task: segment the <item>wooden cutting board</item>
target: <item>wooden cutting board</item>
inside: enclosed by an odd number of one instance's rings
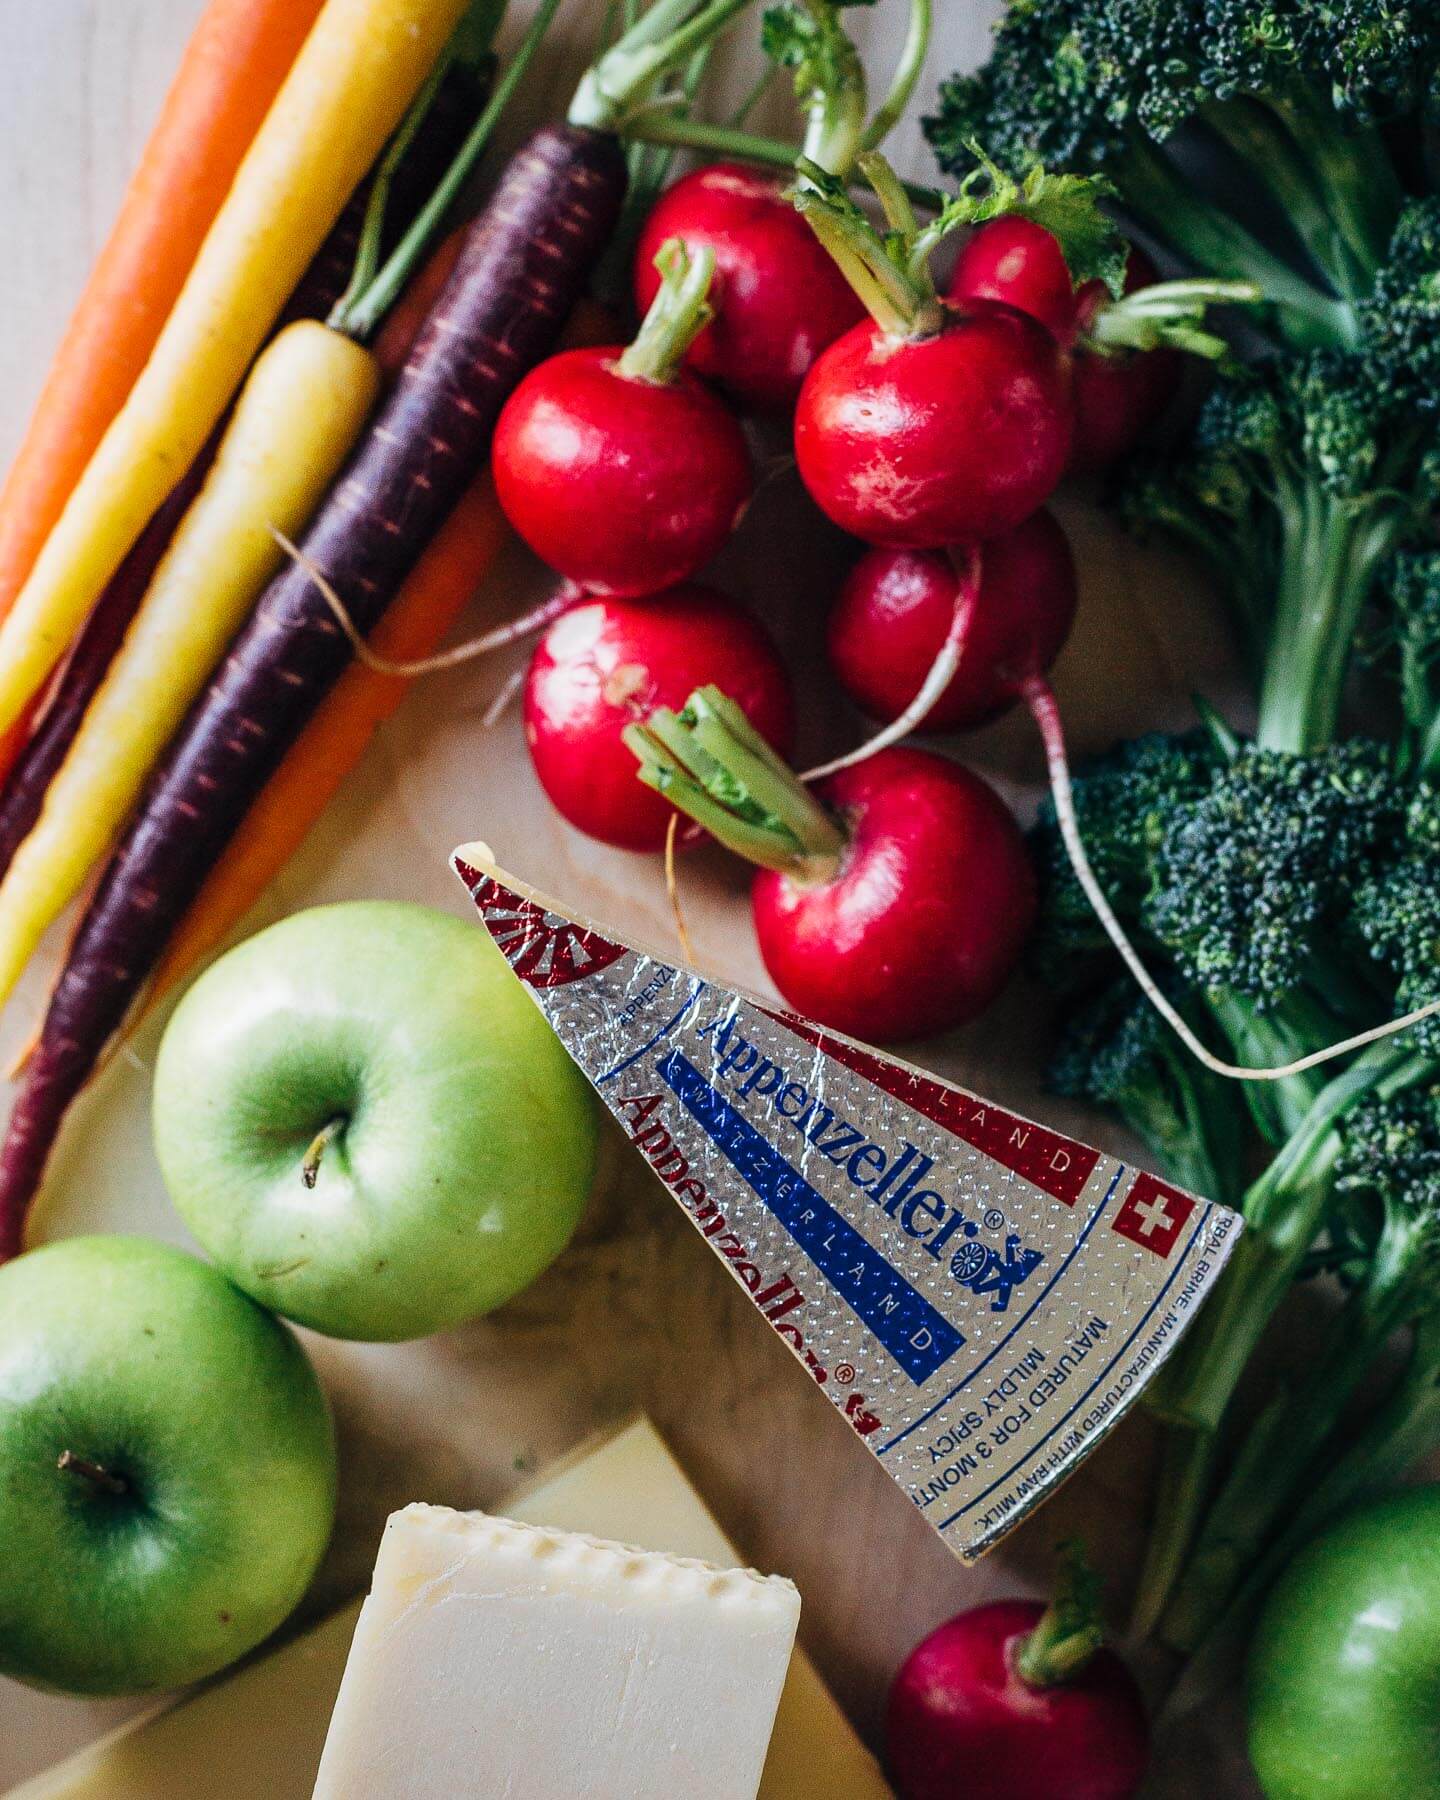
[[[1151,1444],[1143,1421],[1122,1428],[1053,1503],[977,1570],[963,1570],[795,1367],[661,1189],[621,1145],[575,1246],[527,1295],[486,1321],[417,1346],[312,1344],[342,1421],[344,1476],[340,1529],[311,1611],[363,1585],[385,1512],[412,1499],[484,1505],[600,1423],[643,1405],[666,1432],[729,1532],[757,1565],[793,1575],[806,1598],[802,1635],[848,1709],[873,1738],[890,1674],[915,1640],[949,1614],[987,1597],[1043,1585],[1055,1540],[1081,1530],[1120,1593],[1143,1526]],[[0,63],[0,240],[7,246],[6,329],[0,336],[0,455],[8,457],[201,0],[2,0],[6,52]],[[592,844],[554,818],[532,778],[514,708],[491,730],[481,715],[518,657],[430,679],[413,695],[247,929],[318,901],[383,894],[464,910],[445,860],[452,845],[482,835],[521,874],[623,930],[668,942],[669,917],[654,864]],[[1083,571],[1082,619],[1056,677],[1074,740],[1082,748],[1182,716],[1188,690],[1220,679],[1229,655],[1215,612],[1179,564],[1133,550],[1079,494],[1059,504]],[[785,472],[770,480],[714,578],[765,607],[806,695],[806,752],[852,740],[858,724],[824,683],[819,626],[847,553]],[[38,1223],[45,1236],[110,1229],[186,1240],[159,1182],[148,1137],[149,1074],[158,1021],[103,1076],[67,1131]],[[1044,1002],[1019,985],[981,1025],[916,1053],[928,1065],[1023,1111],[1124,1149],[1116,1132],[1039,1092]],[[0,1681],[0,1791],[132,1710],[40,1696]],[[744,909],[744,872],[716,854],[687,864],[684,887],[692,932],[706,966],[763,988]],[[599,0],[571,0],[515,121],[562,108],[601,11]],[[1032,804],[1042,765],[1027,722],[1015,718],[968,742],[964,753],[1021,806]],[[942,72],[980,59],[997,4],[939,0],[937,43],[919,93],[931,95]],[[517,550],[479,597],[466,631],[520,611],[544,591],[542,574]],[[880,83],[903,28],[903,0],[849,13]],[[31,1027],[54,943],[0,1021],[0,1056]],[[1211,1791],[1248,1794],[1232,1731],[1208,1734]],[[906,174],[934,177],[917,124],[908,121],[891,145]],[[721,73],[730,94],[742,93],[755,66],[749,42],[741,66]],[[786,129],[784,94],[776,94],[770,126]],[[529,9],[515,0],[512,34]]]

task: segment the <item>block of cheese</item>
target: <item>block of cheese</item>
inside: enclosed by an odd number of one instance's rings
[[[635,1542],[718,1563],[738,1561],[737,1552],[650,1421],[641,1416],[598,1445],[582,1446],[570,1459],[548,1469],[536,1485],[508,1501],[504,1509],[513,1518]],[[765,1766],[759,1800],[892,1800],[892,1789],[804,1651],[798,1648],[792,1658]]]
[[[800,1596],[789,1580],[478,1513],[414,1504],[390,1516],[354,1638],[320,1766],[314,1800],[450,1800],[463,1794],[509,1800],[755,1800],[798,1621]]]
[[[119,1730],[9,1793],[5,1800],[214,1800],[309,1800],[360,1606],[357,1600],[300,1637],[160,1713]],[[648,1419],[640,1418],[571,1455],[503,1507],[510,1516],[715,1561],[739,1559]],[[802,1650],[793,1654],[767,1758],[758,1800],[839,1800],[890,1800],[891,1789]]]

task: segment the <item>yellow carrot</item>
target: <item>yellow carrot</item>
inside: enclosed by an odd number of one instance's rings
[[[242,164],[141,376],[94,454],[0,630],[0,733],[15,721],[63,653],[71,636],[155,509],[194,458],[231,399],[290,292],[422,84],[466,8],[467,0],[328,0]]]
[[[284,556],[273,530],[299,535],[351,449],[379,391],[376,358],[352,340],[315,322],[301,322],[281,333],[256,362],[207,480],[180,527],[45,799],[39,820],[20,846],[0,886],[0,1000],[7,996],[43,932],[77,892],[135,804],[151,768]]]

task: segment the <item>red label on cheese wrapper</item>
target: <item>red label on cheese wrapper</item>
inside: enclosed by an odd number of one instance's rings
[[[1076,1204],[1100,1159],[1100,1152],[1010,1113],[992,1103],[882,1057],[858,1045],[833,1036],[787,1012],[772,1014],[790,1029],[865,1078],[1069,1206]]]
[[[523,899],[488,878],[482,877],[472,897],[484,913],[492,935],[518,977],[532,988],[550,988],[592,975],[625,955],[625,948],[568,920],[558,920],[535,903]]]
[[[1132,1404],[1169,1353],[1221,1270],[1240,1228],[1236,1216],[974,1095],[613,939],[489,868],[478,848],[457,853],[456,866],[491,934],[634,1145],[808,1374],[960,1557],[979,1556],[1067,1475]]]

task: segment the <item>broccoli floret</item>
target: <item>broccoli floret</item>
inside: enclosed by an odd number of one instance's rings
[[[1401,825],[1404,802],[1384,748],[1367,740],[1355,740],[1308,757],[1249,748],[1216,775],[1204,795],[1172,817],[1156,859],[1156,884],[1142,911],[1147,930],[1169,951],[1190,983],[1202,989],[1224,987],[1265,1007],[1290,994],[1315,968],[1318,947],[1327,944],[1326,930],[1341,923],[1344,897],[1357,880],[1368,878],[1379,848]]]
[[[1433,780],[1440,776],[1440,551],[1406,551],[1394,558],[1385,575],[1385,625],[1377,635],[1376,649],[1393,653],[1393,665],[1400,694],[1405,726],[1399,757],[1400,768],[1412,777]]]
[[[1111,753],[1088,761],[1073,784],[1077,819],[1093,869],[1116,911],[1130,924],[1138,927],[1141,909],[1153,886],[1155,858],[1176,813],[1205,792],[1220,758],[1209,735],[1197,732],[1180,735],[1154,733],[1124,743]],[[1073,872],[1058,830],[1052,804],[1044,803],[1032,836],[1042,895],[1039,924],[1030,949],[1038,972],[1056,990],[1071,991],[1094,979],[1098,959],[1106,963],[1115,954]]]
[[[1389,852],[1357,886],[1350,905],[1350,924],[1368,950],[1395,977],[1395,1007],[1397,1015],[1423,1006],[1440,997],[1440,790],[1426,780],[1416,787],[1403,816],[1403,830],[1394,833]],[[1413,1038],[1428,1054],[1440,1055],[1440,1018],[1439,1014],[1413,1027]]]
[[[1431,423],[1414,401],[1410,374],[1397,373],[1382,356],[1362,350],[1272,357],[1220,376],[1187,439],[1158,467],[1153,456],[1119,487],[1120,509],[1133,529],[1164,531],[1201,556],[1232,601],[1261,690],[1257,740],[1263,747],[1295,751],[1319,749],[1335,735],[1349,665],[1365,607],[1382,590],[1381,579],[1394,554],[1417,538],[1440,497],[1440,460]]]
[[[947,170],[968,170],[974,162],[971,146],[980,142],[990,156],[1017,176],[1037,162],[1049,167],[1097,171],[1124,154],[1129,142],[1128,79],[1123,66],[1097,57],[1082,30],[1093,8],[1083,0],[1013,0],[998,30],[990,59],[979,71],[953,77],[941,87],[939,114],[925,121],[926,132]]]
[[[1194,1192],[1234,1205],[1243,1187],[1246,1122],[1245,1106],[1233,1083],[1211,1074],[1182,1044],[1126,975],[1073,1007],[1065,1018],[1047,1072],[1048,1087],[1060,1097],[1086,1102],[1114,1113],[1142,1140],[1172,1178]],[[1191,1026],[1202,1027],[1197,1014]]]
[[[1440,408],[1440,197],[1411,202],[1404,210],[1371,293],[1359,311],[1366,351],[1385,367],[1388,380],[1419,407],[1432,412]]]
[[[1421,1313],[1440,1313],[1440,1082],[1429,1079],[1391,1093],[1372,1092],[1358,1101],[1343,1117],[1333,1182],[1336,1198],[1330,1229],[1335,1270],[1359,1295],[1360,1309],[1372,1318],[1379,1340],[1404,1319],[1412,1320]]]

